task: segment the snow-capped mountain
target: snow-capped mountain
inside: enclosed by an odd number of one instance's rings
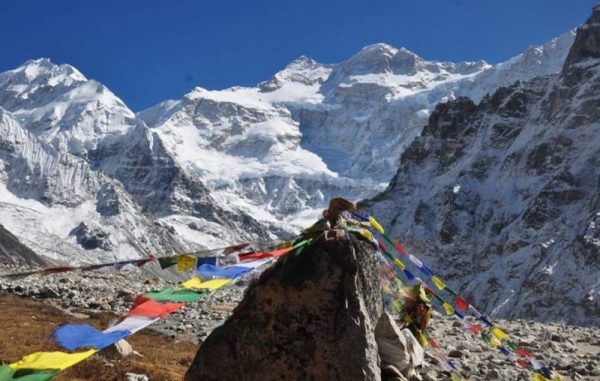
[[[349,198],[359,198],[371,196],[382,190],[396,170],[399,156],[427,122],[430,111],[438,102],[466,95],[477,100],[498,87],[522,80],[559,71],[574,37],[574,32],[569,32],[542,46],[531,47],[524,53],[502,64],[490,65],[482,61],[457,63],[428,61],[403,48],[399,49],[383,44],[368,46],[346,61],[335,65],[324,65],[304,56],[294,61],[268,81],[251,88],[238,87],[217,91],[196,88],[179,101],[167,101],[138,114],[158,135],[181,166],[197,173],[221,204],[271,222],[307,223],[318,215],[318,211],[331,196],[342,194]]]
[[[546,321],[559,321],[597,325],[600,321],[600,46],[600,7],[596,7],[588,22],[580,28],[560,73],[517,83],[501,88],[477,104],[466,97],[438,104],[422,132],[402,153],[399,168],[386,191],[369,201],[372,212],[416,253],[421,254],[457,288],[463,289],[475,305],[496,316],[530,318]]]
[[[477,99],[499,86],[560,70],[557,62],[563,62],[575,34],[570,32],[544,45],[531,49],[501,65],[490,65],[482,61],[459,63],[428,61],[407,50],[380,44],[368,46],[341,64],[325,65],[306,57],[299,58],[268,80],[250,88],[238,87],[217,91],[196,88],[179,100],[170,100],[135,114],[107,88],[68,65],[56,65],[45,59],[33,60],[0,75],[0,222],[31,248],[53,260],[88,261],[213,246],[244,240],[287,235],[314,219],[330,197],[342,195],[355,199],[371,196],[383,190],[397,168],[399,155],[421,131],[436,103],[465,94]]]
[[[160,140],[107,88],[95,81],[88,80],[70,65],[55,65],[46,59],[28,61],[19,68],[0,74],[0,219],[5,226],[35,251],[55,261],[94,261],[184,250],[250,237],[256,233],[267,234],[250,216],[233,215],[220,209],[194,173],[183,174],[163,148]]]

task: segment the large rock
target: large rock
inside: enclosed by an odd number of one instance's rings
[[[257,282],[250,286],[245,297],[225,324],[214,331],[201,346],[186,375],[187,381],[198,380],[380,380],[379,359],[374,331],[383,309],[381,299],[377,258],[370,244],[352,237],[343,236],[337,240],[318,239],[299,255],[290,254],[263,273]]]

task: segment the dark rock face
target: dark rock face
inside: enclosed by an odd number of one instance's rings
[[[42,266],[48,263],[41,258],[33,251],[24,245],[11,233],[0,224],[0,264],[7,264],[26,265]]]
[[[600,299],[596,281],[600,275],[600,223],[600,171],[600,7],[596,7],[588,22],[580,28],[562,72],[500,88],[477,104],[463,97],[437,106],[430,116],[428,124],[403,153],[398,170],[385,192],[364,203],[384,226],[457,288],[477,307],[498,317],[525,318],[581,324],[598,324],[600,317]]]
[[[104,250],[109,251],[113,249],[113,245],[110,240],[109,235],[105,232],[99,227],[92,227],[88,226],[85,222],[81,222],[77,227],[70,232],[70,234],[76,237],[77,241],[83,248],[87,250],[91,250],[99,248]]]
[[[317,240],[298,255],[290,254],[263,273],[258,281],[250,286],[244,299],[224,325],[216,329],[201,346],[185,377],[187,381],[198,380],[381,380],[374,330],[382,311],[378,264],[377,258],[370,244],[350,236],[334,241]]]

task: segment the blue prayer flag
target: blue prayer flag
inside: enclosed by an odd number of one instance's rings
[[[70,351],[75,351],[84,348],[95,348],[99,350],[117,342],[127,336],[131,335],[131,332],[127,330],[121,330],[108,333],[103,333],[99,331],[87,324],[65,324],[54,331],[53,336],[57,343],[64,348]]]
[[[234,279],[253,269],[239,266],[234,266],[218,267],[214,265],[208,264],[200,264],[198,267],[198,272],[201,277],[205,279],[221,278],[225,278]]]

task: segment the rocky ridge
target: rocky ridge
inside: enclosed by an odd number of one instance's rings
[[[465,292],[465,296],[490,314],[512,318],[517,317],[574,324],[598,325],[600,316],[598,281],[600,276],[598,219],[600,215],[599,132],[600,67],[597,44],[600,34],[595,21],[600,15],[597,7],[587,23],[578,29],[574,44],[560,73],[500,88],[477,104],[465,97],[437,105],[421,134],[402,153],[399,169],[386,191],[371,200],[371,210],[390,231]]]

